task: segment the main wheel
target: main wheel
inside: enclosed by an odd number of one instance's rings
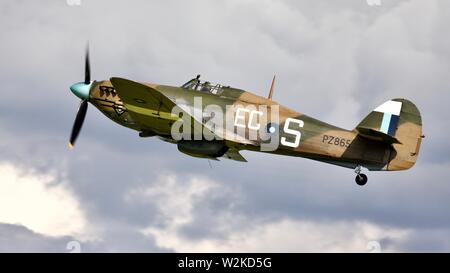
[[[366,175],[362,173],[360,174],[355,177],[355,181],[359,186],[363,186],[367,183],[368,179]]]

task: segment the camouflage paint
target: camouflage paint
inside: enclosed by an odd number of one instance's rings
[[[413,166],[416,161],[420,147],[422,132],[422,126],[420,114],[416,106],[410,101],[403,99],[393,99],[403,104],[395,133],[392,138],[400,143],[392,143],[391,140],[377,139],[377,135],[363,134],[362,129],[367,128],[379,131],[384,113],[372,112],[353,130],[342,129],[313,118],[283,106],[274,101],[243,90],[229,87],[223,87],[223,92],[216,94],[207,93],[170,86],[147,83],[138,83],[113,77],[110,81],[92,82],[89,101],[105,115],[112,120],[121,125],[140,132],[142,136],[158,136],[167,141],[174,142],[171,138],[171,125],[180,118],[171,113],[172,108],[179,103],[193,104],[194,98],[200,96],[203,102],[203,106],[212,105],[218,105],[225,113],[227,105],[257,106],[264,105],[269,109],[275,105],[279,106],[279,128],[283,128],[286,119],[292,118],[304,121],[301,131],[301,144],[295,148],[279,145],[277,149],[269,153],[307,158],[341,166],[351,168],[361,165],[371,170],[386,170],[391,171],[408,169]],[[225,144],[236,151],[243,150],[260,151],[260,143],[249,144],[225,139]],[[142,85],[148,86],[147,95],[133,89]],[[292,141],[292,135],[286,134],[280,129],[279,139],[283,137]]]

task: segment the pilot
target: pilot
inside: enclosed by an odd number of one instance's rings
[[[205,82],[204,83],[201,90],[199,91],[204,92],[210,92],[211,86],[210,87],[210,82],[207,81]]]

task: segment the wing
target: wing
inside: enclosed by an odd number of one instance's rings
[[[214,131],[219,138],[245,144],[251,144],[255,145],[255,142],[246,139],[238,135],[233,132],[225,131],[221,128],[214,128],[205,124],[202,119],[190,114],[200,110],[195,108],[191,105],[177,104],[158,90],[149,86],[126,79],[113,77],[110,80],[131,116],[135,121],[146,129],[158,132],[170,132],[170,126],[180,117],[171,113],[174,106],[178,106],[183,112],[191,116],[193,123],[193,130],[201,130],[200,133],[202,133],[204,127],[211,132]],[[194,122],[200,125],[201,126],[194,126]]]
[[[172,109],[175,104],[169,99],[161,93],[152,87],[129,80],[120,78],[111,78],[110,80],[116,91],[123,102],[129,113],[132,118],[145,129],[160,131],[168,131],[163,129],[170,128],[171,124],[178,119],[178,116],[171,114]]]
[[[157,115],[159,111],[159,113],[170,113],[175,105],[171,100],[155,89],[149,86],[129,80],[120,78],[111,78],[110,80],[119,95],[119,96],[127,107],[127,109],[135,113],[146,115]]]

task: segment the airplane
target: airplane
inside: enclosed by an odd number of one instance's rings
[[[239,151],[256,151],[281,155],[306,158],[353,169],[356,173],[355,182],[362,187],[368,180],[367,175],[361,172],[363,167],[371,171],[397,171],[410,169],[417,160],[423,136],[421,115],[418,109],[411,101],[402,98],[390,99],[370,112],[353,130],[342,129],[288,108],[272,100],[275,81],[274,76],[267,98],[233,87],[201,81],[199,75],[181,86],[171,86],[148,83],[141,83],[122,78],[113,77],[108,80],[91,81],[89,50],[87,49],[85,57],[85,80],[71,85],[70,89],[81,101],[72,130],[68,147],[73,148],[81,129],[90,103],[111,120],[123,126],[139,132],[139,137],[157,137],[164,141],[176,144],[179,151],[191,156],[216,160],[226,158],[242,162],[247,162]],[[227,119],[227,128],[218,123],[210,122],[214,113],[205,110],[209,106],[215,106]],[[183,137],[173,134],[175,124],[184,128],[179,130]],[[216,137],[203,137],[205,131]],[[200,98],[202,105],[195,105]],[[270,111],[260,111],[261,107]],[[269,138],[271,145],[266,145]],[[194,133],[198,135],[190,138]]]

